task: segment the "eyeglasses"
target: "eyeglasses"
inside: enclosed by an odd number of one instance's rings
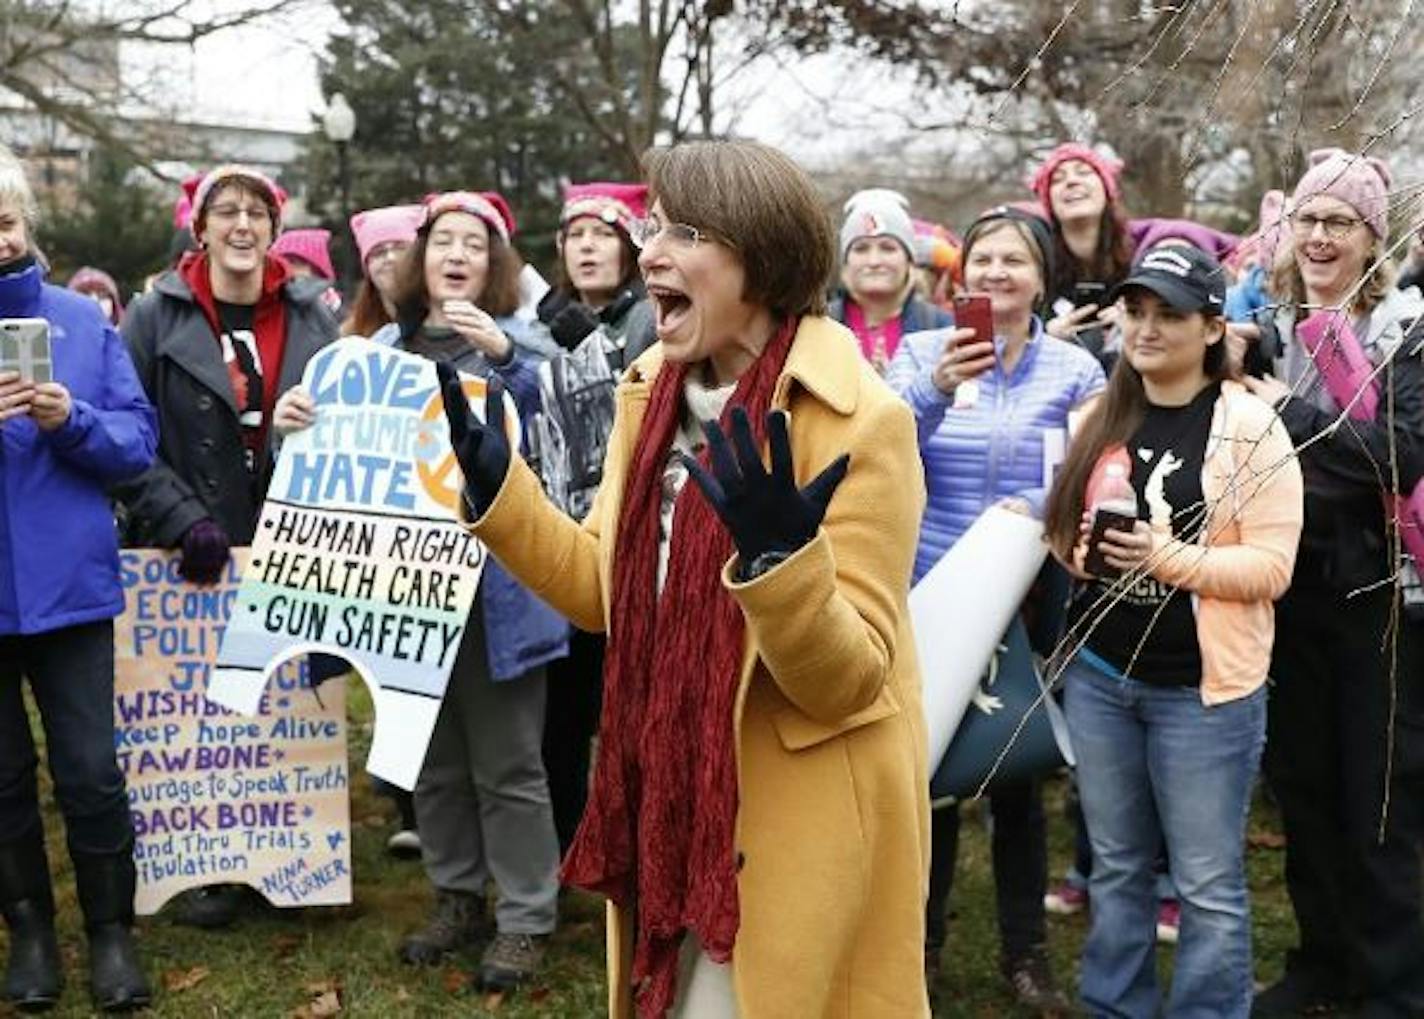
[[[640,249],[646,247],[659,237],[664,236],[677,247],[691,248],[697,246],[704,238],[703,234],[695,227],[686,224],[674,223],[665,224],[655,217],[650,217],[645,219],[633,221],[630,225],[629,236],[633,244]]]
[[[1357,227],[1361,224],[1363,220],[1346,216],[1319,217],[1307,214],[1296,214],[1289,217],[1293,232],[1297,238],[1306,239],[1313,234],[1317,225],[1322,226],[1327,237],[1332,240],[1343,240]]]
[[[269,210],[265,205],[250,206],[242,206],[224,203],[212,207],[207,214],[209,218],[223,222],[236,222],[240,216],[245,215],[250,223],[255,225],[270,223],[271,217]]]

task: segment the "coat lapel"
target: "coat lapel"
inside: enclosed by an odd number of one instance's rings
[[[199,314],[184,317],[180,326],[160,339],[157,349],[158,356],[173,361],[225,403],[237,415],[236,400],[232,385],[221,357],[221,349],[204,316]]]

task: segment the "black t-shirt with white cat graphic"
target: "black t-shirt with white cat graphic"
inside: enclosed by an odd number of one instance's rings
[[[255,306],[214,301],[221,329],[220,341],[223,360],[235,395],[246,453],[246,464],[249,471],[256,471],[257,453],[263,431],[264,407],[263,365],[254,330]]]
[[[1194,543],[1206,519],[1201,477],[1214,407],[1220,392],[1220,383],[1213,383],[1184,406],[1168,407],[1149,405],[1144,421],[1126,445],[1132,462],[1131,483],[1137,495],[1139,517],[1158,527],[1169,522],[1174,538]],[[1144,575],[1117,596],[1117,601],[1093,631],[1086,644],[1090,650],[1133,679],[1158,685],[1199,686],[1202,668],[1192,594]],[[1078,618],[1089,612],[1095,619],[1108,604],[1111,580],[1089,582],[1079,594],[1073,615]]]

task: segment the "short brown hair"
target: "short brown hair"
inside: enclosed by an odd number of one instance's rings
[[[524,262],[512,245],[506,244],[494,229],[489,231],[488,271],[483,289],[474,302],[481,310],[494,317],[512,316],[520,305],[519,279]],[[415,240],[401,256],[397,268],[395,292],[395,303],[398,321],[419,323],[424,321],[429,312],[429,296],[425,281],[424,264],[429,234],[438,217],[418,230]]]
[[[827,288],[836,262],[833,230],[812,181],[796,163],[772,147],[751,141],[697,141],[649,151],[643,158],[650,188],[649,205],[659,200],[668,220],[693,226],[736,251],[747,277],[742,299],[763,305],[779,316],[825,314]]]
[[[268,190],[259,180],[240,174],[233,174],[224,177],[214,183],[201,207],[194,211],[192,230],[194,236],[201,236],[205,230],[208,214],[213,203],[225,192],[231,190],[240,196],[260,200],[267,209],[271,231],[271,240],[275,241],[281,226],[281,210]]]

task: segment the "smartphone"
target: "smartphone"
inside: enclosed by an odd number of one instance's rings
[[[1106,531],[1110,529],[1123,532],[1132,532],[1137,520],[1135,508],[1129,513],[1125,504],[1110,502],[1099,506],[1094,510],[1092,526],[1088,541],[1088,548],[1083,567],[1091,575],[1105,579],[1115,579],[1121,576],[1121,570],[1107,563],[1099,545],[1104,539]]]
[[[17,371],[23,380],[34,383],[46,383],[52,380],[50,341],[50,328],[47,320],[38,318],[0,318],[0,371]]]
[[[959,328],[973,327],[975,334],[970,343],[988,342],[992,343],[994,334],[991,298],[986,294],[967,293],[954,296],[954,325]]]
[[[1108,289],[1105,284],[1098,282],[1078,282],[1073,289],[1072,302],[1075,308],[1081,308],[1091,304],[1102,307],[1106,299]]]

